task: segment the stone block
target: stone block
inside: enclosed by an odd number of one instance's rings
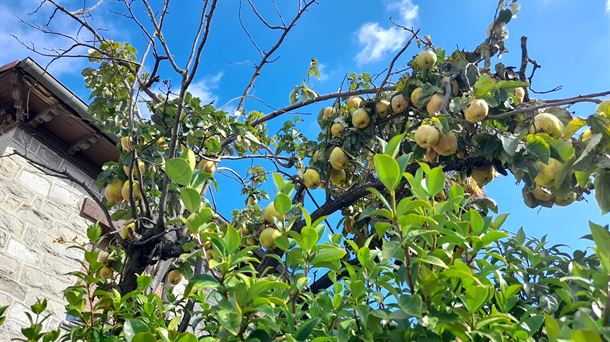
[[[27,325],[19,321],[12,319],[7,319],[1,327],[0,325],[0,336],[2,339],[2,341],[11,341],[17,338],[24,338],[21,333],[21,329],[26,327]]]
[[[28,142],[33,139],[33,137],[25,132],[25,131],[19,128],[16,128],[14,132],[12,139],[12,142],[23,147],[25,147]]]
[[[83,252],[75,248],[67,248],[72,245],[72,241],[75,237],[77,241],[80,238],[73,234],[68,236],[61,235],[60,232],[50,235],[42,231],[38,239],[37,249],[39,247],[39,253],[47,253],[58,257],[71,259],[78,262],[78,261],[83,260]]]
[[[25,203],[31,203],[32,199],[36,197],[36,194],[20,184],[20,183],[13,180],[9,180],[11,181],[0,182],[0,185],[7,194],[7,197],[13,197]]]
[[[5,247],[7,242],[9,238],[9,236],[7,232],[0,230],[0,250],[1,250]]]
[[[58,203],[51,201],[46,200],[44,204],[44,207],[41,209],[48,217],[58,221],[67,223],[70,217],[73,213],[78,212],[78,207],[70,207],[62,203]]]
[[[0,292],[0,306],[10,306],[13,302],[13,298],[9,295],[5,293]]]
[[[38,299],[42,300],[47,299],[47,308],[45,312],[52,314],[55,316],[60,316],[60,317],[65,315],[65,304],[55,299],[49,298],[47,294],[36,290],[32,290],[28,292],[25,302],[24,301],[25,305],[30,306],[33,304],[35,304]]]
[[[0,276],[13,279],[13,280],[17,280],[19,275],[20,265],[18,259],[14,258],[0,252],[0,260],[3,260],[0,264]],[[0,290],[5,291],[10,291],[10,288],[0,288]]]
[[[64,289],[71,284],[71,278],[67,276],[59,277],[49,275],[38,269],[30,266],[25,265],[21,273],[20,279],[20,283],[29,285],[30,289],[37,290],[48,296],[52,296],[56,298],[61,298]]]
[[[66,161],[62,167],[65,168],[68,173],[76,179],[85,184],[91,180],[92,179],[88,175],[72,164],[67,162]]]
[[[5,253],[8,255],[21,262],[32,265],[36,265],[39,259],[37,252],[33,250],[31,245],[27,246],[20,241],[11,238],[7,244]]]
[[[41,231],[31,226],[26,226],[22,235],[21,239],[26,245],[31,246],[35,246],[40,232]]]
[[[61,157],[60,157],[54,152],[42,143],[41,145],[37,152],[37,155],[42,162],[46,165],[55,169],[59,168],[63,160]]]
[[[75,190],[71,189],[66,185],[60,182],[54,182],[52,186],[50,191],[49,198],[54,201],[58,201],[67,205],[70,207],[77,209],[79,205],[82,195],[78,194]]]
[[[41,143],[37,140],[33,138],[31,138],[27,140],[26,148],[27,150],[28,155],[30,153],[34,160],[41,145]]]
[[[10,308],[7,313],[7,317],[14,319],[23,323],[27,325],[28,321],[26,314],[27,312],[31,313],[30,307],[20,302],[15,302]]]
[[[16,161],[15,155],[10,157],[0,157],[0,174],[2,177],[9,178],[16,176],[22,167],[22,165]],[[7,152],[7,154],[9,153],[11,152]]]
[[[79,271],[82,267],[80,263],[74,260],[70,259],[62,258],[54,256],[47,254],[39,258],[39,262],[37,267],[52,275],[57,276],[65,276],[70,272]]]
[[[23,201],[11,195],[8,195],[2,206],[3,210],[8,212],[15,213],[17,212],[20,207],[23,203]]]
[[[86,236],[86,233],[87,229],[93,222],[90,221],[82,217],[78,214],[74,214],[70,219],[67,226],[75,232],[79,234],[80,235]]]
[[[37,209],[30,204],[23,204],[17,212],[17,216],[22,219],[24,223],[29,223],[38,229],[52,229],[52,222],[51,218],[46,214],[49,213],[49,209],[45,208]]]
[[[9,234],[9,235],[17,237],[17,236],[21,236],[24,228],[24,224],[14,216],[11,214],[0,211],[0,230],[3,230]]]
[[[34,192],[44,197],[48,196],[51,185],[50,181],[40,172],[33,172],[26,170],[22,170],[18,176],[18,180],[25,186]]]
[[[40,210],[42,209],[45,202],[45,201],[41,196],[35,195],[31,202],[29,203],[31,204],[33,208]]]
[[[16,281],[1,274],[0,275],[0,289],[6,292],[10,292],[9,294],[14,298],[21,301],[25,300],[26,295],[28,290],[22,285]]]

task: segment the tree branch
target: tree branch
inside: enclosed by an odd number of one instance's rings
[[[412,33],[411,37],[403,47],[394,57],[391,62],[388,68],[386,75],[381,83],[378,88],[378,90],[375,96],[375,98],[379,98],[381,96],[382,90],[385,85],[390,77],[394,66],[399,57],[403,54],[417,36],[417,35],[420,30],[413,31],[413,29],[404,29]]]
[[[284,28],[282,33],[280,37],[274,46],[267,52],[265,54],[259,63],[256,67],[254,72],[250,80],[243,93],[239,103],[237,107],[236,111],[242,111],[247,96],[253,87],[265,64],[269,63],[269,59],[282,44],[287,35],[296,24],[299,19],[309,6],[313,4],[317,0],[309,0],[303,7],[299,9],[296,15],[288,26]]]
[[[596,98],[604,96],[610,95],[610,91],[606,91],[604,92],[595,93],[584,95],[580,95],[575,97],[563,99],[553,100],[549,100],[545,101],[546,103],[529,107],[520,108],[504,113],[496,115],[490,115],[487,119],[495,120],[508,118],[518,114],[526,113],[534,111],[534,110],[557,106],[579,103],[580,102],[588,102],[599,103],[602,101]]]

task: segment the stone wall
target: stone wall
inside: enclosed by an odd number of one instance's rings
[[[70,181],[52,176],[38,169],[26,159],[16,155],[8,156],[15,150],[54,168],[65,169],[78,179],[86,183],[88,188],[99,194],[93,179],[34,138],[20,127],[0,136],[0,187],[0,306],[9,306],[6,322],[0,328],[0,341],[7,341],[19,334],[21,328],[27,324],[27,318],[24,312],[38,298],[48,298],[48,308],[52,316],[46,323],[46,327],[55,328],[65,317],[64,302],[61,290],[75,282],[75,278],[65,273],[81,269],[80,261],[83,257],[80,251],[74,248],[68,249],[71,241],[86,242],[86,228],[91,223],[80,216],[80,207],[85,197],[89,197],[84,189]]]

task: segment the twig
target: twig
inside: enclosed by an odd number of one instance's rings
[[[378,99],[381,95],[383,87],[385,86],[392,72],[394,66],[399,57],[403,54],[417,36],[419,29],[414,32],[413,29],[408,29],[406,30],[412,33],[411,37],[404,46],[398,52],[394,57],[391,62],[388,68],[386,75],[381,83],[375,96]]]
[[[253,87],[265,64],[270,63],[270,58],[281,45],[288,34],[291,30],[296,24],[299,19],[309,6],[313,4],[317,0],[311,0],[306,3],[303,7],[299,9],[297,13],[289,25],[282,29],[283,31],[281,35],[276,43],[269,51],[265,53],[263,57],[259,63],[256,67],[254,72],[251,78],[242,95],[242,97],[237,107],[236,111],[242,111],[247,96]]]
[[[519,72],[519,77],[520,81],[525,82],[527,81],[526,76],[526,72],[529,56],[528,58],[527,41],[527,37],[522,35],[521,40],[521,64]],[[524,100],[525,102],[529,102],[529,93],[527,89],[525,89],[525,93]],[[531,85],[531,77],[529,81],[530,87]],[[534,70],[535,72],[536,67],[535,65]],[[533,77],[533,73],[532,71],[532,75]]]
[[[520,108],[504,113],[496,115],[490,115],[487,119],[495,120],[507,118],[518,114],[530,112],[539,109],[557,106],[577,103],[582,102],[588,102],[599,103],[602,101],[595,97],[600,97],[610,95],[610,91],[606,91],[604,92],[594,93],[565,99],[553,100],[547,100],[544,104],[528,107]]]

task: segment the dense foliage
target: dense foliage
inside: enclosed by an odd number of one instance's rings
[[[568,255],[563,247],[526,237],[522,229],[513,235],[501,227],[507,216],[480,189],[500,174],[512,173],[523,185],[523,199],[528,207],[568,205],[593,191],[604,214],[610,210],[610,102],[596,99],[610,92],[557,100],[534,100],[528,96],[527,61],[520,71],[505,65],[497,58],[506,53],[507,25],[519,8],[515,0],[507,7],[502,0],[484,42],[471,51],[457,50],[450,53],[405,27],[405,32],[416,42],[420,50],[392,83],[392,66],[378,88],[369,73],[349,74],[347,91],[321,96],[309,87],[307,78],[290,93],[291,106],[271,113],[251,111],[235,117],[190,95],[190,72],[185,72],[178,92],[166,81],[161,81],[164,92],[154,93],[149,85],[158,82],[157,68],[148,75],[137,65],[137,50],[128,44],[104,40],[88,54],[94,66],[82,72],[93,99],[90,109],[105,129],[120,136],[121,159],[107,164],[97,181],[104,194],[103,204],[115,222],[125,220],[112,234],[103,235],[100,225],[89,226],[83,272],[73,272],[80,281],[64,290],[68,313],[79,318],[80,324],[67,331],[42,332],[45,301],[32,306],[32,325],[22,332],[28,340],[163,341],[388,341],[545,340],[600,341],[610,339],[609,312],[610,237],[609,228],[590,223],[595,253],[580,250]],[[232,219],[221,217],[210,194],[221,185],[215,179],[219,162],[234,158],[265,159],[262,164],[231,172],[241,184],[246,206],[236,207]],[[265,122],[289,111],[324,99],[335,101],[317,116],[322,131],[314,141],[299,132],[295,122],[286,121],[277,134],[269,134]],[[575,116],[561,106],[584,101],[599,102],[596,112],[586,117]],[[305,197],[318,187],[325,189],[326,202],[309,211]],[[138,93],[146,93],[150,118],[141,117],[137,109]],[[307,77],[318,74],[316,60],[312,60]],[[263,187],[271,173],[275,192]],[[327,216],[339,217],[335,226],[326,223]],[[270,198],[271,202],[263,208],[258,202]]]

